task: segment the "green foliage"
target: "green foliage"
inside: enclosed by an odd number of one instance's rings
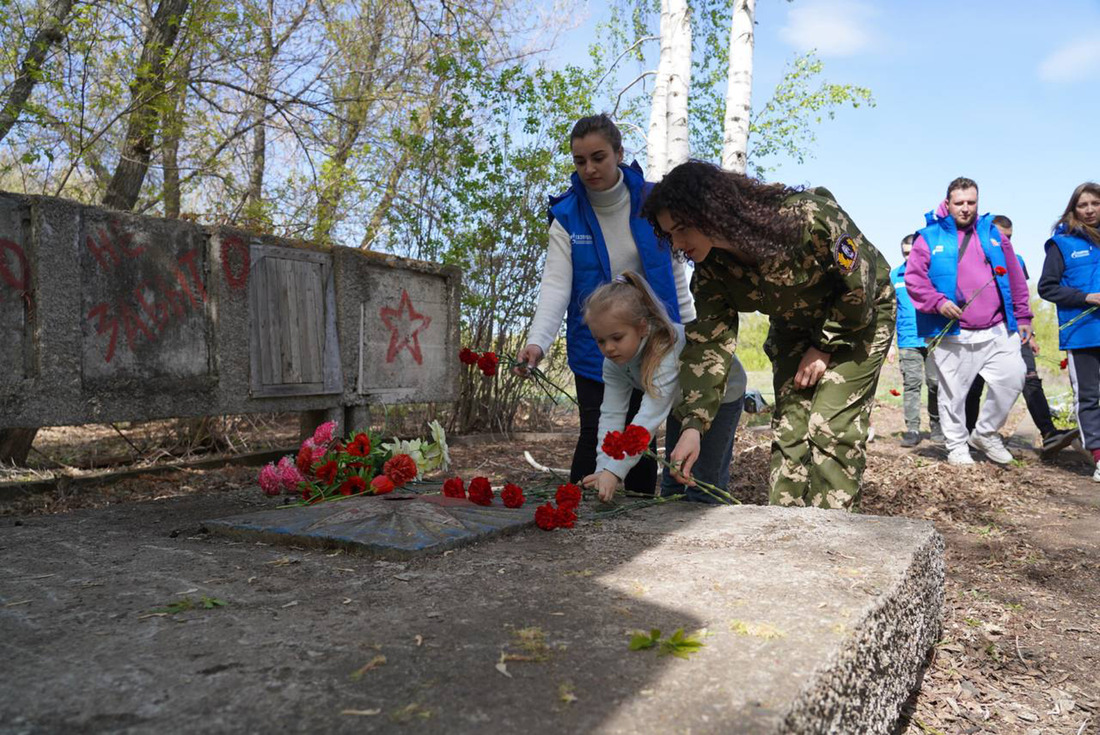
[[[679,628],[668,639],[662,639],[660,629],[653,629],[648,633],[635,633],[631,638],[629,645],[630,650],[635,651],[658,647],[658,654],[662,656],[669,655],[687,660],[691,654],[696,653],[705,645],[702,640],[704,633],[701,631],[694,634],[686,634],[683,628]]]
[[[203,595],[198,602],[189,597],[184,597],[161,608],[156,608],[151,612],[172,615],[195,609],[205,609],[207,610],[226,606],[226,602],[220,599]]]
[[[816,138],[813,127],[828,119],[834,119],[837,108],[847,105],[857,109],[862,105],[875,106],[874,97],[869,89],[853,85],[837,85],[819,79],[825,67],[812,51],[796,58],[790,63],[771,100],[754,113],[750,128],[750,164],[757,175],[761,176],[775,167],[763,164],[765,160],[778,155],[787,157],[801,163],[809,156]]]

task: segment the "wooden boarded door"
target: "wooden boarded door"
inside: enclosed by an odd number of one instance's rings
[[[251,273],[249,281],[250,318],[251,394],[256,397],[266,397],[338,393],[343,390],[335,321],[335,300],[331,256],[327,254],[253,243],[250,249]]]

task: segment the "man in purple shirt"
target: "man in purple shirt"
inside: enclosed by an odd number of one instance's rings
[[[949,183],[946,201],[915,239],[905,274],[906,289],[918,313],[918,335],[931,340],[950,320],[958,319],[931,355],[939,377],[939,412],[950,464],[959,465],[973,464],[968,445],[981,451],[992,461],[1005,465],[1013,459],[998,433],[1024,386],[1025,366],[1020,358],[1021,342],[1030,338],[1032,317],[1025,278],[1010,241],[995,230],[988,215],[978,216],[978,187],[974,181],[961,177]],[[965,399],[976,375],[983,377],[989,389],[973,432],[967,432],[965,424]]]

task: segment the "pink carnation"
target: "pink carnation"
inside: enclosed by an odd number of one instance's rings
[[[262,491],[267,495],[271,496],[279,494],[281,490],[281,479],[279,471],[273,463],[269,463],[261,469],[259,476],[259,483]]]
[[[304,477],[295,464],[294,460],[291,457],[287,456],[281,459],[277,467],[282,488],[287,493],[296,493],[298,489],[298,484],[304,481]]]
[[[312,464],[317,463],[323,457],[327,450],[324,445],[318,445],[313,438],[308,438],[302,442],[302,448],[308,448],[312,455]]]
[[[314,444],[323,447],[328,445],[333,440],[333,433],[336,427],[336,421],[331,421],[321,424],[315,431],[312,440]]]

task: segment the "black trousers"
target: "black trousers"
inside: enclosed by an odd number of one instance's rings
[[[575,383],[580,416],[580,434],[574,452],[570,474],[570,481],[576,483],[595,471],[597,450],[604,437],[597,437],[600,412],[605,384],[575,374]],[[627,491],[655,495],[658,467],[656,461],[644,456],[624,478],[624,486]],[[643,396],[643,391],[635,390],[632,394],[626,419],[628,425],[638,410]],[[650,451],[656,452],[656,436],[650,443]]]
[[[1091,450],[1100,449],[1100,348],[1099,347],[1069,349],[1069,368],[1074,389],[1077,418],[1085,448]]]
[[[1029,344],[1022,344],[1021,355],[1027,368],[1023,394],[1030,416],[1044,438],[1048,436],[1056,430],[1052,418],[1050,409],[1037,371],[1034,353]],[[973,431],[980,410],[982,395],[985,383],[983,377],[977,375],[968,393],[965,408],[965,420],[968,431]]]

